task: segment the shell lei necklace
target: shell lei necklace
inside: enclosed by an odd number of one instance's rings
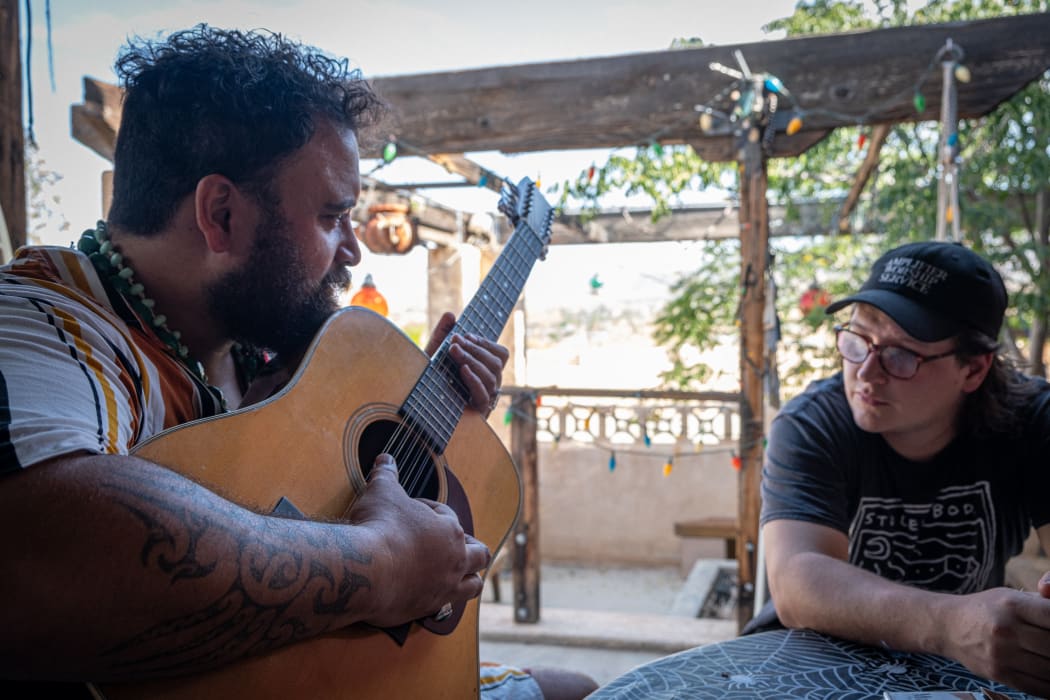
[[[76,247],[89,258],[100,275],[105,280],[123,297],[163,343],[172,351],[173,355],[208,387],[209,383],[202,364],[190,357],[188,347],[181,342],[181,334],[167,325],[167,316],[155,312],[155,301],[145,295],[145,290],[142,284],[135,281],[133,269],[125,263],[123,255],[117,250],[110,239],[106,223],[100,219],[94,229],[85,229]]]

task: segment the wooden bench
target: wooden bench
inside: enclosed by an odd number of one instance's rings
[[[676,536],[686,538],[711,538],[725,540],[725,555],[727,559],[736,559],[737,522],[735,518],[729,517],[707,517],[674,522],[674,531]]]

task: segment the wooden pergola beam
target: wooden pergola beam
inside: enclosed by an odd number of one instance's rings
[[[83,102],[71,106],[71,125],[74,138],[103,158],[112,163],[117,132],[121,121],[123,92],[118,86],[86,76],[83,79]]]
[[[858,170],[850,189],[846,196],[838,216],[838,229],[840,233],[848,233],[851,227],[850,216],[859,199],[862,192],[878,163],[881,149],[891,129],[889,124],[879,124],[872,129],[865,158]]]
[[[445,168],[448,172],[463,177],[468,184],[485,187],[496,192],[500,192],[505,182],[502,177],[484,168],[477,163],[467,158],[463,154],[439,153],[425,155],[429,160]]]
[[[4,258],[26,242],[27,218],[27,207],[25,183],[25,143],[22,118],[22,70],[19,33],[20,28],[18,0],[0,0],[0,207],[5,225],[0,228],[0,234],[5,238],[0,244],[0,258]]]
[[[791,92],[791,99],[781,99],[774,121],[773,157],[799,155],[834,127],[937,119],[940,111],[942,75],[932,60],[949,39],[964,50],[972,81],[957,86],[960,118],[983,116],[1044,72],[1050,61],[1050,13],[1041,13],[932,25],[920,25],[743,44],[641,53],[611,57],[375,78],[372,83],[396,112],[386,135],[413,150],[428,153],[495,151],[514,152],[621,147],[634,145],[690,143],[706,161],[740,161],[732,124],[721,123],[703,133],[698,126],[699,108],[708,107],[729,111],[729,99],[710,105],[734,80],[710,67],[713,62],[735,67],[738,50],[755,74],[766,72],[777,76]],[[796,110],[804,115],[802,130],[789,137],[784,130]],[[917,86],[925,96],[925,108],[917,114],[913,100]]]
[[[616,148],[633,145],[689,143],[706,161],[739,161],[739,145],[734,141],[732,125],[721,124],[704,133],[698,128],[698,110],[724,91],[731,78],[709,68],[712,62],[735,65],[735,51],[741,52],[752,71],[773,73],[791,90],[792,98],[783,100],[772,124],[776,133],[769,156],[798,156],[839,126],[936,120],[941,107],[940,70],[929,71],[931,60],[949,39],[964,50],[972,80],[957,86],[959,118],[982,117],[1044,72],[1050,61],[1050,12],[934,25],[921,25],[744,44],[632,54],[611,57],[375,78],[373,83],[395,112],[384,137],[364,146],[363,156],[379,158],[385,139],[396,139],[405,151],[423,154],[457,154],[493,150],[519,152],[571,149]],[[85,101],[101,100],[103,118],[114,140],[119,120],[120,89],[85,78]],[[802,130],[788,137],[785,128],[796,110],[804,114]],[[923,76],[924,111],[917,113],[913,101],[917,77]],[[82,117],[74,106],[74,130]]]

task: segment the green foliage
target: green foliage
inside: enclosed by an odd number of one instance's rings
[[[698,358],[698,354],[711,349],[720,343],[734,329],[739,301],[739,275],[740,265],[739,244],[734,241],[711,241],[706,244],[701,256],[704,262],[695,273],[678,278],[670,287],[672,297],[655,319],[654,338],[658,344],[667,347],[673,367],[662,374],[662,380],[669,386],[684,390],[697,390],[712,378],[713,368]]]
[[[41,243],[43,233],[67,232],[71,225],[61,212],[60,198],[52,192],[54,185],[61,180],[62,176],[48,168],[44,159],[40,157],[38,148],[27,139],[25,176],[28,205],[27,214],[27,244]]]
[[[983,119],[959,122],[959,215],[964,241],[993,260],[1005,274],[1013,305],[1008,316],[1009,339],[1027,349],[1027,368],[1035,374],[1045,374],[1043,358],[1050,307],[1050,213],[1050,78],[1046,74]],[[865,216],[869,229],[881,233],[883,250],[905,240],[934,238],[937,224],[938,150],[941,126],[935,122],[896,125],[881,150],[878,172],[869,185]],[[863,127],[837,129],[829,138],[795,160],[770,163],[770,186],[781,199],[794,203],[801,197],[826,198],[841,194],[863,155],[852,146]],[[905,1],[876,2],[879,26],[970,20],[1048,10],[1047,0],[966,0],[929,2],[909,18]],[[769,28],[786,30],[788,36],[866,27],[860,3],[821,1],[799,7],[792,17],[772,23]]]
[[[851,30],[868,29],[876,26],[875,21],[867,15],[864,4],[859,2],[838,2],[834,0],[815,0],[811,3],[798,2],[795,11],[791,16],[773,21],[762,28],[766,31],[786,31],[789,36],[838,33]],[[898,1],[891,5],[899,5]]]
[[[1050,74],[1043,76],[983,119],[959,122],[959,216],[964,241],[992,259],[1004,273],[1011,296],[1007,343],[1016,342],[1027,354],[1028,370],[1045,375],[1043,356],[1050,316]],[[815,282],[836,299],[858,286],[877,255],[902,241],[934,238],[936,232],[940,126],[939,122],[895,124],[881,149],[879,162],[854,213],[853,229],[878,235],[829,236],[800,240],[772,239],[770,244],[781,337],[778,365],[785,394],[793,394],[815,373],[825,373],[838,362],[832,348],[830,322],[819,309],[804,315],[798,306],[801,295]],[[673,284],[672,297],[657,318],[654,339],[669,350],[673,366],[663,379],[675,388],[700,389],[711,373],[698,356],[738,334],[739,249],[735,242],[709,243],[703,266]],[[716,186],[736,196],[737,174],[734,165],[705,163],[687,146],[637,148],[632,156],[621,153],[563,188],[562,204],[581,199],[593,211],[607,192],[646,193],[653,202],[654,218],[668,214],[683,191]],[[907,0],[815,0],[799,3],[792,15],[769,23],[764,29],[799,36],[914,24],[955,21],[1047,11],[1048,0],[934,0],[911,13]],[[800,221],[817,208],[828,222],[853,181],[866,152],[857,143],[871,126],[841,127],[799,157],[768,162],[770,199],[785,203],[788,221]],[[675,48],[702,45],[700,39],[675,40]]]
[[[723,187],[731,184],[733,169],[723,164],[713,164],[701,160],[689,146],[664,146],[654,145],[635,149],[633,155],[614,153],[603,165],[582,171],[575,181],[567,181],[562,184],[559,206],[564,209],[571,200],[577,202],[584,218],[599,212],[601,197],[615,190],[629,196],[643,193],[653,202],[652,215],[653,220],[670,214],[679,194],[685,191],[703,189],[716,186]]]

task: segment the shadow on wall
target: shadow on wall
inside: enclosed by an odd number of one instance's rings
[[[674,534],[674,522],[711,516],[737,517],[737,472],[730,463],[735,441],[710,446],[698,453],[691,448],[682,449],[673,461],[671,471],[665,475],[667,447],[653,448],[653,457],[632,446],[630,453],[616,454],[614,470],[609,470],[610,451],[580,444],[554,446],[550,443],[539,444],[540,553],[544,561],[568,561],[591,565],[677,565],[687,573],[696,559],[724,557],[724,542],[714,539],[681,539]]]

